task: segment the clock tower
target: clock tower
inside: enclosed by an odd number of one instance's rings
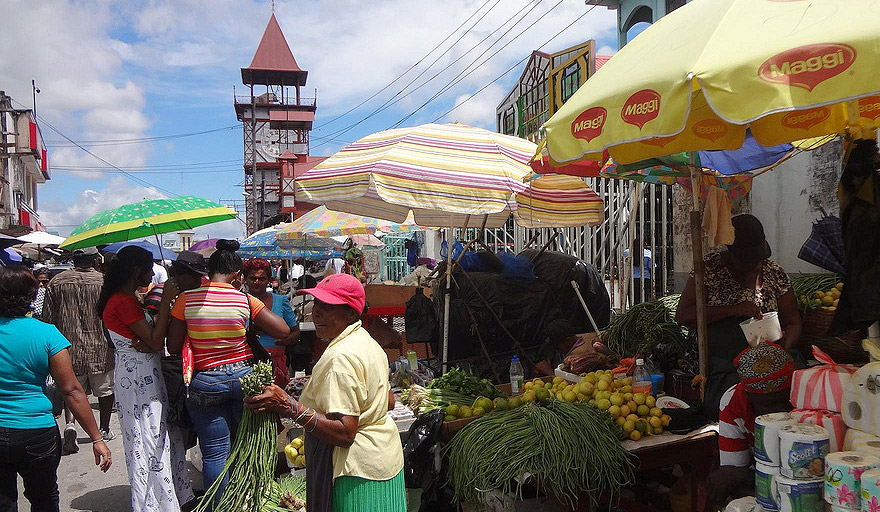
[[[293,178],[324,159],[309,157],[309,134],[315,118],[316,97],[302,97],[300,89],[306,85],[307,71],[299,68],[273,12],[250,65],[241,69],[242,81],[249,91],[247,96],[235,95],[235,108],[237,119],[243,123],[244,153],[244,187],[248,235],[280,220],[290,220],[297,211],[311,209],[312,205],[296,205]]]

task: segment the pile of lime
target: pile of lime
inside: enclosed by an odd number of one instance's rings
[[[298,468],[302,468],[306,466],[304,440],[304,434],[291,440],[285,447],[284,452],[290,466]]]
[[[444,421],[453,421],[458,419],[479,417],[490,413],[494,411],[501,411],[521,406],[523,401],[520,397],[516,396],[508,398],[499,397],[492,400],[483,396],[479,396],[470,406],[466,405],[450,405],[445,408],[445,416]]]

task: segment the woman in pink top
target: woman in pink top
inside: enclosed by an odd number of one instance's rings
[[[242,260],[235,252],[240,246],[235,240],[219,240],[216,245],[217,251],[210,257],[208,265],[210,281],[207,285],[181,293],[174,305],[168,336],[168,348],[171,353],[180,353],[185,337],[189,338],[193,351],[195,372],[189,389],[187,408],[197,433],[203,457],[203,478],[206,488],[216,480],[229,454],[234,434],[240,421],[243,407],[243,396],[239,379],[251,372],[254,357],[246,338],[248,321],[252,320],[264,332],[274,337],[283,338],[290,334],[290,329],[283,319],[274,314],[258,300],[241,292],[232,283],[241,283]],[[215,498],[220,499],[222,491]]]

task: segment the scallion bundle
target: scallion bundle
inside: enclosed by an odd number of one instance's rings
[[[255,413],[249,409],[245,408],[242,415],[231,452],[220,474],[205,493],[196,511],[201,512],[208,510],[215,499],[224,478],[228,476],[228,482],[214,510],[219,511],[257,511],[261,509],[273,483],[277,461],[276,429],[277,425],[277,415],[273,413]],[[261,362],[254,365],[253,371],[240,379],[242,390],[245,396],[254,396],[262,393],[264,388],[273,382],[272,362]]]
[[[409,407],[419,415],[423,415],[435,409],[444,408],[449,405],[471,405],[479,397],[466,395],[453,391],[441,388],[427,388],[417,385],[412,385],[401,393],[401,400]]]

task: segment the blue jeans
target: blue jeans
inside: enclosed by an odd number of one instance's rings
[[[24,495],[30,502],[32,512],[57,512],[59,508],[59,492],[57,484],[57,470],[61,457],[61,445],[58,427],[53,427],[30,429],[0,428],[0,512],[14,512],[18,510],[17,499],[18,493],[16,476],[21,475],[24,485]]]
[[[191,383],[187,400],[187,409],[197,434],[203,461],[203,481],[206,489],[217,479],[228,457],[243,411],[243,395],[239,379],[252,372],[252,367],[244,366],[223,371],[201,371],[195,374]],[[220,490],[216,496],[215,504],[219,499],[227,482],[225,477]]]

